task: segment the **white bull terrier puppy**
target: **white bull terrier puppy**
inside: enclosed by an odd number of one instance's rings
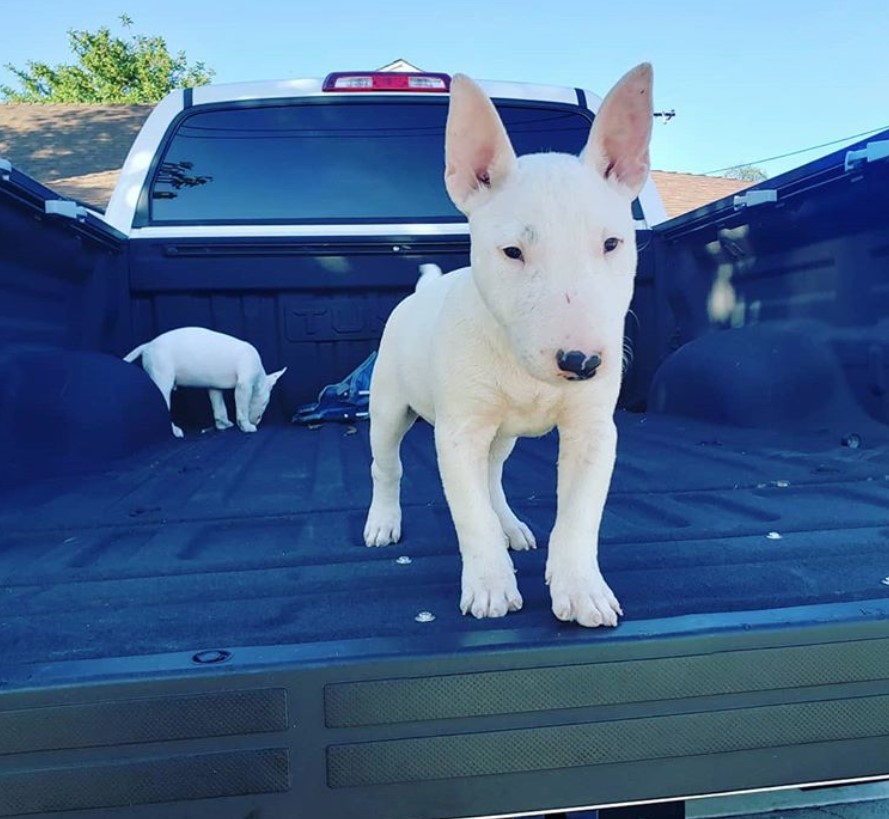
[[[368,546],[383,546],[400,540],[400,442],[418,416],[433,424],[439,469],[463,558],[461,611],[479,617],[500,617],[523,606],[507,545],[518,550],[536,547],[534,536],[509,507],[501,485],[502,468],[518,436],[540,436],[556,426],[559,432],[557,517],[550,539],[546,571],[555,617],[587,626],[615,625],[622,609],[598,568],[598,533],[617,451],[613,415],[622,377],[624,321],[632,297],[637,256],[631,204],[648,177],[652,111],[652,67],[645,63],[628,72],[604,99],[581,157],[556,153],[516,156],[492,102],[472,80],[459,74],[453,78],[446,134],[445,185],[454,204],[470,218],[471,267],[438,276],[425,273],[415,293],[396,306],[385,327],[371,385],[370,406],[373,494],[364,534]]]
[[[141,356],[143,367],[161,392],[169,410],[171,391],[178,386],[208,388],[216,427],[221,430],[232,426],[221,390],[234,388],[237,424],[243,432],[256,432],[269,401],[272,388],[287,368],[271,374],[266,374],[258,352],[251,344],[237,338],[201,327],[184,327],[164,333],[131,351],[123,360],[130,362]],[[183,437],[184,433],[177,425],[171,424],[174,436]]]

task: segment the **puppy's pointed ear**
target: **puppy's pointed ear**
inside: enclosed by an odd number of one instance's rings
[[[491,100],[480,87],[467,76],[458,74],[453,77],[450,88],[450,103],[447,121],[445,147],[445,184],[451,199],[459,210],[467,214],[471,211],[478,194],[488,189],[497,187],[515,167],[516,157],[502,122]]]
[[[267,375],[266,380],[269,390],[275,385],[280,378],[286,371],[287,366],[279,371]]]
[[[653,72],[650,64],[643,63],[630,71],[615,85],[605,98],[596,116],[582,159],[610,183],[616,186],[631,199],[637,196],[644,184],[650,169],[649,145],[651,137],[653,118],[653,104],[652,100]]]

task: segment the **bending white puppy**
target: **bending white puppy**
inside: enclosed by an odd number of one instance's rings
[[[255,432],[269,401],[272,388],[287,368],[271,374],[265,373],[259,354],[253,346],[237,338],[201,327],[186,327],[167,332],[131,351],[123,360],[131,362],[142,355],[142,366],[162,393],[169,410],[171,392],[177,386],[208,388],[217,429],[226,429],[232,426],[221,390],[234,388],[237,424],[243,432]],[[184,433],[177,425],[171,424],[174,436],[183,437]]]
[[[419,415],[434,425],[438,462],[463,561],[461,610],[477,617],[498,617],[523,606],[508,549],[535,548],[534,536],[510,509],[501,486],[502,467],[519,436],[538,436],[557,426],[560,438],[556,523],[550,537],[546,572],[555,616],[587,626],[615,625],[622,609],[599,571],[597,552],[599,527],[615,461],[616,437],[613,415],[621,381],[624,320],[631,300],[637,256],[631,203],[647,179],[652,118],[652,69],[647,63],[630,71],[604,99],[581,157],[555,153],[516,157],[496,110],[484,92],[466,76],[453,77],[447,126],[445,183],[453,203],[469,217],[472,266],[440,277],[426,271],[416,292],[399,304],[387,322],[372,380],[370,401],[373,495],[364,534],[367,545],[386,545],[401,538],[399,443]]]

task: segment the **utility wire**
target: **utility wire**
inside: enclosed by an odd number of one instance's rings
[[[749,166],[755,166],[776,160],[790,157],[805,153],[822,148],[832,146],[840,143],[874,134],[880,131],[886,130],[889,126],[882,126],[870,130],[831,141],[778,155],[749,162],[740,163],[718,169],[705,172],[703,175],[717,174],[728,170],[732,170]]]

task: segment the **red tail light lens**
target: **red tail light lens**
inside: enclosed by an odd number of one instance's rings
[[[444,73],[384,72],[335,72],[328,75],[323,82],[322,90],[328,92],[366,92],[375,91],[443,93],[449,92],[450,76]]]

